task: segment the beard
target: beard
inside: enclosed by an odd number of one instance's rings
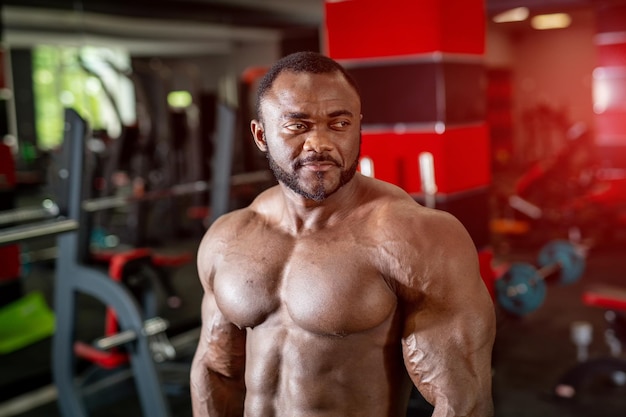
[[[269,162],[269,166],[277,180],[296,193],[308,199],[320,202],[324,200],[336,192],[351,180],[357,171],[360,152],[359,153],[350,167],[341,170],[339,182],[334,188],[327,189],[324,183],[327,172],[315,172],[315,181],[312,186],[311,190],[306,190],[301,183],[299,174],[299,170],[305,163],[316,162],[331,162],[338,166],[342,166],[338,162],[329,156],[319,155],[296,160],[292,165],[292,171],[288,172],[280,167],[273,158],[269,147],[265,155]]]

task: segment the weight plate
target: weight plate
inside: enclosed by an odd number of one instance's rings
[[[517,316],[524,316],[538,309],[545,301],[547,290],[544,280],[539,275],[536,268],[527,263],[516,262],[512,264],[506,272],[500,279],[496,280],[497,299],[499,304],[504,310]]]
[[[586,264],[584,256],[580,253],[572,243],[566,240],[554,240],[543,246],[538,255],[537,262],[540,267],[556,264],[558,263],[561,267],[558,275],[560,284],[569,284],[578,281],[584,273]]]

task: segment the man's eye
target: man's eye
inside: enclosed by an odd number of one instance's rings
[[[304,130],[306,129],[306,125],[302,123],[294,123],[287,126],[285,127],[289,130],[294,131],[299,131]]]
[[[343,120],[344,121],[338,121],[332,124],[331,126],[334,128],[344,128],[349,126],[351,124],[347,121]]]

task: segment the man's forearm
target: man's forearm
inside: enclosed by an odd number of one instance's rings
[[[476,398],[475,401],[471,401],[464,404],[459,404],[455,407],[447,401],[439,400],[437,401],[433,411],[432,417],[493,417],[494,413],[491,396],[483,398]]]
[[[191,394],[193,414],[194,417],[242,417],[244,408],[245,388],[242,378],[235,379],[226,377],[206,369],[200,369],[196,368],[192,369],[191,378]]]

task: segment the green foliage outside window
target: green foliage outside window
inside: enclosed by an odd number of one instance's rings
[[[106,107],[110,107],[99,80],[80,66],[80,55],[86,48],[49,46],[40,46],[33,49],[33,75],[35,106],[36,129],[38,141],[38,147],[42,149],[52,149],[61,144],[63,137],[63,113],[65,108],[73,108],[90,123],[91,128],[96,129],[106,128],[105,123]]]

